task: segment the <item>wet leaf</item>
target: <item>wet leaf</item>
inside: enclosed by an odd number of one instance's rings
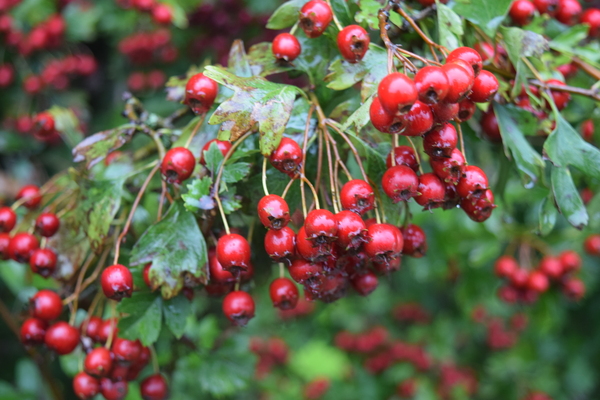
[[[136,131],[135,125],[131,124],[126,124],[114,129],[103,131],[90,136],[81,141],[72,151],[74,162],[86,161],[86,167],[89,169],[104,159],[107,155],[121,147],[132,139]]]
[[[57,130],[65,142],[70,148],[74,148],[77,144],[81,142],[84,137],[79,128],[79,122],[73,111],[70,109],[63,108],[58,106],[53,106],[48,110],[54,118],[56,131]]]
[[[157,340],[161,330],[162,320],[162,298],[158,295],[154,293],[142,292],[134,292],[132,297],[122,299],[117,306],[117,311],[128,315],[120,319],[118,325],[119,331],[119,335],[129,340],[134,340],[139,339],[144,346],[152,345]]]
[[[238,77],[249,77],[253,75],[250,66],[248,58],[246,54],[244,46],[243,41],[238,39],[234,41],[230,50],[228,60],[228,69]]]
[[[266,76],[292,70],[293,67],[279,63],[272,52],[272,44],[269,42],[263,42],[252,46],[248,51],[247,58],[249,64],[253,75],[260,76]]]
[[[481,28],[489,36],[494,38],[496,31],[502,22],[508,11],[512,0],[458,0],[453,9],[458,14]]]
[[[567,167],[552,167],[551,176],[552,189],[556,203],[560,212],[566,217],[569,223],[578,229],[582,229],[588,222],[588,215],[586,209],[574,183],[570,172]]]
[[[275,30],[279,30],[284,29],[290,27],[295,24],[298,20],[298,16],[299,12],[302,7],[308,0],[292,0],[287,2],[282,5],[274,12],[270,18],[267,23],[266,28]]]
[[[350,25],[354,23],[353,19],[348,8],[347,0],[330,0],[332,10],[340,22],[342,26],[346,26]]]
[[[558,212],[554,204],[554,200],[553,196],[545,198],[542,202],[539,213],[539,227],[538,227],[540,235],[545,236],[551,233],[556,223]]]
[[[191,313],[191,303],[184,295],[180,295],[169,300],[163,301],[163,311],[165,319],[165,323],[176,338],[180,338],[183,334],[186,326],[187,318]]]
[[[451,50],[454,50],[462,45],[462,35],[464,34],[463,23],[460,17],[452,9],[445,5],[438,2],[437,4],[438,14],[437,12],[440,44]]]
[[[198,212],[201,210],[211,210],[216,206],[215,202],[211,195],[212,180],[208,177],[204,177],[201,179],[195,179],[187,185],[188,193],[181,195],[184,201],[184,205],[187,210],[193,212]]]

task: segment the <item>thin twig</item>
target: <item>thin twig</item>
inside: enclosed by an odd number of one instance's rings
[[[269,194],[268,188],[267,185],[267,178],[266,174],[267,166],[267,157],[264,157],[263,159],[262,174],[262,184],[265,195],[266,196],[270,195]]]
[[[73,307],[69,322],[70,326],[74,324],[78,305],[79,296],[81,292],[81,287],[83,279],[86,273],[94,258],[94,254],[93,252],[88,255],[88,259],[85,262],[83,266],[79,271],[79,273],[75,289],[73,295],[75,296],[73,302]]]
[[[187,149],[190,145],[193,139],[199,130],[205,119],[206,115],[206,113],[202,115],[202,116],[194,128],[192,132],[188,138],[186,142],[184,147]]]

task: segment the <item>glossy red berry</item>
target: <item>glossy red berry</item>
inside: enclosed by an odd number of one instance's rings
[[[248,270],[250,262],[251,253],[250,246],[247,240],[239,234],[232,233],[223,236],[217,241],[216,252],[217,259],[224,269],[230,272],[237,277],[242,272]]]
[[[578,253],[572,250],[566,250],[561,252],[558,257],[561,264],[565,273],[568,273],[580,270],[582,265],[582,260]]]
[[[269,158],[271,165],[278,170],[286,174],[294,179],[300,170],[302,164],[303,158],[302,148],[292,139],[284,137],[277,148],[272,153]]]
[[[116,337],[113,341],[111,349],[115,360],[121,363],[126,363],[130,364],[135,362],[141,354],[142,350],[142,346],[140,342],[136,340],[134,341]]]
[[[0,88],[5,88],[9,86],[13,83],[15,75],[15,72],[13,67],[9,64],[0,64]]]
[[[24,345],[28,346],[32,346],[39,345],[43,344],[46,332],[48,325],[46,321],[36,318],[27,318],[23,323],[20,329],[20,340]]]
[[[338,224],[334,214],[327,210],[323,209],[316,209],[309,212],[305,219],[304,227],[308,239],[314,241],[314,245],[318,245],[335,241],[337,237],[338,229]]]
[[[355,179],[346,183],[342,188],[340,194],[340,201],[343,209],[352,211],[360,215],[364,214],[368,211],[373,209],[374,205],[374,191],[370,184],[363,180],[359,179]]]
[[[399,134],[406,136],[420,136],[426,133],[433,127],[434,121],[433,113],[430,106],[417,100],[413,105],[408,113],[400,117],[405,127],[403,131]]]
[[[373,292],[377,288],[378,284],[378,277],[372,272],[368,271],[364,273],[359,274],[351,278],[350,282],[355,291],[362,296],[367,296]]]
[[[270,297],[274,306],[282,310],[287,310],[294,309],[297,304],[299,296],[299,291],[295,284],[289,278],[277,278],[270,284]]]
[[[102,319],[100,317],[92,316],[87,321],[87,325],[85,319],[80,328],[82,334],[90,338],[95,342],[100,342],[100,338],[99,335],[101,327],[103,323]]]
[[[321,36],[333,18],[333,13],[327,2],[320,0],[311,0],[302,7],[300,11],[299,20],[300,26],[308,38],[315,38]]]
[[[205,151],[208,151],[213,143],[215,143],[221,152],[224,158],[227,155],[232,146],[232,144],[228,141],[223,141],[216,139],[214,139],[209,141],[202,147],[199,163],[203,165],[206,165],[205,156],[204,158]]]
[[[445,187],[441,180],[434,173],[426,173],[418,176],[419,182],[417,191],[421,194],[415,197],[415,201],[420,205],[424,207],[424,210],[432,210],[430,209],[441,207],[445,197]]]
[[[274,55],[278,60],[282,60],[286,62],[292,62],[300,55],[302,50],[301,45],[298,40],[294,35],[287,33],[280,33],[273,39],[272,46],[272,51]]]
[[[5,260],[9,259],[9,247],[11,239],[10,235],[7,233],[0,233],[0,260]]]
[[[491,109],[487,112],[483,113],[480,122],[483,134],[485,138],[494,143],[498,143],[502,142],[502,138],[497,119],[493,110]]]
[[[493,210],[496,206],[494,203],[494,197],[492,191],[488,189],[483,194],[478,197],[464,198],[461,200],[460,205],[464,212],[475,222],[483,222],[489,218]]]
[[[13,229],[16,224],[17,218],[16,213],[9,207],[0,207],[0,232],[9,232]]]
[[[549,286],[549,281],[547,276],[543,272],[537,271],[532,271],[529,275],[527,285],[528,289],[538,293],[542,293],[548,290]]]
[[[117,326],[118,322],[116,318],[109,318],[111,319],[104,320],[101,325],[98,331],[98,341],[101,343],[106,343],[110,337],[114,337],[118,334],[118,330]]]
[[[526,287],[528,282],[529,274],[528,270],[522,268],[518,268],[520,269],[515,270],[511,276],[509,278],[511,284],[516,288],[517,288],[521,289]]]
[[[532,19],[536,10],[535,5],[531,1],[527,0],[517,0],[510,6],[509,14],[514,23],[520,26],[527,25]]]
[[[438,124],[442,124],[452,120],[457,117],[460,110],[460,107],[458,103],[450,103],[443,101],[431,106],[431,110],[434,117],[434,122]]]
[[[45,278],[49,277],[54,271],[56,267],[57,259],[55,252],[47,248],[42,249],[36,249],[31,255],[29,262],[32,272],[36,273],[40,275]]]
[[[36,232],[40,235],[44,237],[50,237],[54,235],[58,230],[60,226],[60,222],[57,216],[53,213],[41,213],[36,220],[35,225]]]
[[[41,197],[40,191],[38,187],[34,185],[26,185],[21,188],[21,190],[17,193],[16,198],[18,200],[23,199],[27,199],[23,204],[26,208],[31,209],[38,207],[42,200],[42,195]]]
[[[420,258],[426,255],[427,249],[427,244],[426,235],[422,228],[414,224],[408,224],[407,226],[401,229],[404,241],[403,249],[402,254],[416,258]]]
[[[296,241],[296,235],[292,229],[287,226],[279,230],[270,230],[266,233],[264,241],[265,250],[272,259],[277,262],[289,262],[295,253]]]
[[[461,179],[466,166],[466,161],[463,154],[459,149],[455,148],[452,151],[449,158],[430,158],[430,164],[435,175],[445,182],[455,184]]]
[[[99,393],[100,389],[100,385],[98,380],[89,375],[84,372],[79,372],[73,379],[73,390],[78,398],[84,400],[91,399]]]
[[[367,256],[375,261],[386,264],[392,260],[399,257],[402,251],[404,242],[402,233],[398,228],[390,224],[383,223],[373,225],[368,228],[369,242],[364,244],[364,250]]]
[[[499,289],[497,293],[497,294],[500,299],[506,303],[512,304],[516,302],[518,300],[519,294],[519,293],[516,288],[515,288],[511,286],[504,286],[500,288]]]
[[[51,136],[55,133],[55,124],[54,117],[48,112],[41,112],[36,115],[33,120],[34,127],[33,128],[33,133],[35,137],[40,138],[47,138]]]
[[[582,136],[586,141],[591,142],[593,142],[595,129],[593,121],[589,119],[583,122],[581,126],[581,132]]]
[[[420,101],[427,104],[434,104],[444,100],[449,90],[449,83],[448,78],[442,68],[435,66],[425,66],[416,73],[414,77],[414,81]]]
[[[445,73],[448,79],[449,85],[449,89],[444,101],[448,103],[458,103],[466,97],[467,97],[470,92],[474,80],[472,76],[474,73],[472,69],[468,64],[459,62],[461,60],[457,60],[454,62],[445,64],[441,68]],[[468,68],[472,70],[470,72]]]
[[[314,282],[319,280],[319,277],[323,274],[324,270],[322,265],[317,263],[312,263],[306,260],[300,259],[295,259],[288,268],[289,273],[293,280],[300,284],[305,285],[310,285]]]
[[[405,128],[406,121],[403,119],[387,112],[383,107],[377,95],[372,102],[369,111],[370,120],[374,127],[381,132],[385,133],[396,134],[401,133]]]
[[[482,103],[491,101],[493,97],[499,89],[499,84],[497,78],[490,71],[483,70],[475,79],[469,99],[474,102]]]
[[[458,142],[458,136],[456,130],[453,125],[446,123],[426,134],[423,139],[423,146],[425,153],[432,157],[440,158],[441,157],[451,157],[453,151],[456,147]]]
[[[557,280],[561,278],[563,274],[564,269],[562,264],[560,260],[556,257],[550,256],[544,256],[538,265],[538,270],[545,274],[549,279]]]
[[[501,278],[509,278],[520,268],[517,262],[513,257],[509,256],[500,256],[494,264],[494,271],[497,276]]]
[[[127,381],[113,381],[109,378],[101,378],[100,381],[100,394],[103,396],[105,400],[123,400],[127,396],[128,392],[128,385]]]
[[[159,24],[163,24],[164,25],[172,23],[172,13],[171,9],[168,5],[164,4],[157,4],[153,7],[152,12],[152,17],[155,22]]]
[[[188,179],[191,175],[193,173],[196,162],[194,155],[187,149],[183,147],[177,147],[169,150],[164,157],[161,164],[161,172],[165,180],[169,183],[180,183]]]
[[[483,62],[488,61],[486,60],[494,59],[495,51],[494,47],[490,44],[486,42],[477,42],[473,47],[478,53],[480,56]]]
[[[571,98],[571,95],[567,92],[563,92],[556,90],[551,90],[551,94],[556,107],[560,110],[564,109],[567,105]],[[565,83],[556,79],[550,79],[546,83],[561,86],[565,86]]]
[[[571,277],[566,280],[563,284],[562,292],[569,298],[575,301],[581,300],[585,294],[585,289],[586,291],[585,284],[580,279],[575,277]]]
[[[211,249],[209,252],[209,274],[211,283],[223,284],[235,282],[236,278],[234,277],[232,273],[224,269],[217,259],[215,250]]]
[[[318,243],[312,239],[308,239],[304,225],[298,231],[296,238],[296,250],[301,257],[312,262],[322,262],[329,258],[332,251],[332,243]]]
[[[585,250],[587,254],[594,256],[600,256],[600,234],[592,234],[585,239],[584,244],[584,250]]]
[[[482,69],[482,59],[479,53],[475,49],[468,47],[460,47],[450,52],[446,60],[446,63],[450,63],[456,60],[462,60],[470,64],[473,69],[475,76],[478,76]]]
[[[463,99],[459,104],[458,118],[460,122],[464,122],[470,120],[474,115],[477,107],[473,101],[469,99]]]
[[[212,106],[218,93],[218,84],[213,80],[202,73],[195,74],[188,81],[185,88],[185,102],[192,110],[196,114],[206,113]]]
[[[23,263],[27,263],[29,260],[33,251],[37,249],[39,245],[38,239],[34,236],[25,232],[21,232],[16,234],[11,238],[8,249],[8,253],[10,258],[18,262]]]
[[[362,244],[367,241],[367,228],[362,218],[357,214],[351,211],[344,210],[336,214],[335,217],[338,226],[337,235],[337,244],[346,251],[354,250],[358,250]]]
[[[251,296],[246,292],[237,290],[239,291],[233,291],[226,295],[223,301],[222,308],[224,315],[234,324],[240,326],[245,326],[248,322],[248,321],[254,317],[255,309],[255,303]]]
[[[267,228],[278,230],[288,225],[290,219],[289,208],[287,202],[282,197],[272,194],[262,197],[258,204],[258,216],[263,225]]]
[[[533,3],[540,14],[547,14],[551,16],[554,16],[556,12],[558,5],[558,0],[533,0]]]
[[[378,97],[383,108],[391,115],[402,115],[408,113],[411,109],[412,105],[418,100],[418,93],[414,82],[408,77],[401,73],[392,73],[383,78],[378,87]]]
[[[395,161],[395,165],[404,165],[412,169],[416,173],[419,169],[419,164],[414,151],[412,147],[408,146],[396,146],[393,150]],[[387,168],[392,168],[392,152],[390,152],[386,159],[386,164]]]
[[[51,350],[60,355],[65,355],[70,353],[78,346],[80,335],[78,329],[63,321],[59,321],[47,329],[45,337],[45,345]]]
[[[86,373],[92,376],[99,378],[106,376],[109,374],[112,368],[113,358],[110,350],[104,347],[98,347],[91,350],[86,356],[84,362],[84,369]]]
[[[458,195],[463,198],[480,197],[489,187],[488,180],[485,172],[476,166],[470,165],[464,168],[464,176],[458,183],[456,187]]]
[[[419,180],[415,172],[409,167],[402,165],[397,165],[388,169],[387,169],[382,178],[382,187],[387,196],[395,203],[408,200],[417,195],[418,191]]]
[[[574,25],[578,23],[582,12],[582,8],[580,4],[577,0],[559,0],[558,5],[557,11],[555,17],[559,21],[564,24],[569,25]]]
[[[139,374],[146,366],[150,362],[151,356],[151,350],[147,347],[142,347],[139,357],[129,366],[129,370],[127,374],[127,380],[135,380]]]
[[[115,264],[104,269],[101,276],[101,284],[103,292],[107,298],[118,301],[125,297],[131,297],[133,290],[133,279],[130,270],[126,267],[119,264]]]
[[[152,289],[152,283],[150,277],[150,270],[152,265],[153,264],[149,263],[145,265],[142,271],[142,275],[144,282],[146,285],[148,287]]]
[[[589,37],[596,38],[600,36],[600,9],[596,8],[589,8],[583,12],[580,19],[580,23],[589,25],[589,29],[588,34]]]
[[[345,27],[338,33],[337,40],[338,48],[343,58],[350,63],[356,63],[362,60],[368,49],[370,42],[370,38],[365,29],[357,25],[350,25]]]

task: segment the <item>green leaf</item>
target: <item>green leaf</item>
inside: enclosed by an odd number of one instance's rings
[[[302,31],[297,36],[302,49],[300,56],[293,62],[297,70],[303,71],[308,77],[312,85],[316,87],[322,87],[324,79],[328,72],[328,67],[333,59],[340,58],[339,52],[334,37],[328,34],[324,34],[316,38],[307,38]]]
[[[165,323],[169,328],[175,337],[179,339],[183,334],[185,329],[188,316],[191,315],[191,303],[184,295],[180,295],[169,300],[165,300],[163,303],[163,311],[165,319]]]
[[[293,68],[278,62],[277,61],[272,52],[272,43],[268,42],[263,42],[252,46],[248,51],[247,58],[252,74],[256,76],[266,76],[292,70]]]
[[[594,231],[600,231],[600,194],[596,194],[593,198],[587,205],[587,209],[590,218],[588,228]]]
[[[134,292],[131,298],[125,298],[121,300],[117,306],[117,311],[128,315],[120,319],[118,325],[119,331],[119,335],[129,340],[139,339],[145,347],[157,341],[161,329],[162,313],[162,298],[157,294],[145,292]]]
[[[539,213],[539,233],[543,236],[547,236],[553,229],[556,223],[558,212],[554,204],[554,198],[551,196],[545,198],[542,202]]]
[[[102,15],[101,10],[96,7],[74,3],[69,3],[62,13],[65,20],[66,30],[65,36],[72,42],[91,42],[96,38],[97,24]]]
[[[565,167],[553,167],[551,173],[551,181],[554,198],[559,210],[567,219],[569,223],[578,229],[582,229],[588,222],[588,215],[586,209],[574,183],[570,171]]]
[[[250,173],[251,164],[244,162],[238,162],[233,164],[226,164],[226,165],[223,171],[222,177],[222,181],[226,183],[234,183],[239,181],[246,177]]]
[[[229,214],[241,208],[241,204],[242,196],[237,195],[235,187],[230,187],[227,191],[220,193],[220,197],[225,214]]]
[[[86,167],[89,169],[104,159],[109,154],[130,141],[136,131],[136,126],[132,124],[126,124],[114,129],[103,131],[90,136],[81,141],[72,151],[74,162],[86,161]]]
[[[188,193],[181,195],[184,201],[184,205],[187,210],[191,212],[198,212],[201,210],[212,210],[216,205],[210,190],[213,183],[211,179],[206,176],[200,179],[195,179],[187,185]]]
[[[532,187],[542,175],[545,164],[541,156],[529,143],[524,136],[521,126],[522,120],[524,110],[520,110],[513,106],[506,106],[496,103],[493,106],[495,112],[502,137],[506,155],[513,158],[520,173],[523,184],[527,187]]]
[[[175,201],[162,220],[154,224],[144,233],[133,247],[131,254],[130,265],[137,265],[151,262],[152,266],[149,276],[153,287],[160,287],[162,296],[167,299],[175,297],[183,287],[185,279],[193,279],[205,284],[208,279],[206,266],[207,262],[207,246],[204,238],[193,215],[185,210],[184,205]]]
[[[328,345],[320,341],[311,341],[293,353],[288,365],[294,372],[307,381],[311,380],[318,377],[326,377],[332,379],[342,379],[349,372],[350,364],[347,355],[337,348]]]
[[[221,124],[219,139],[234,141],[247,132],[253,130],[257,124],[260,134],[260,148],[263,155],[268,156],[278,146],[291,113],[296,95],[302,92],[297,87],[269,82],[261,77],[240,78],[221,68],[210,66],[205,69],[205,74],[209,77],[233,90],[235,94],[230,99],[222,103],[210,118],[209,124]]]
[[[274,12],[270,18],[267,23],[266,28],[275,30],[279,30],[287,28],[295,24],[298,20],[298,16],[299,12],[302,7],[308,0],[292,0],[287,2],[282,5]]]
[[[457,14],[463,17],[478,26],[489,36],[493,38],[497,30],[507,13],[511,4],[511,0],[457,0],[454,10]]]
[[[71,149],[76,146],[84,137],[79,128],[79,122],[73,111],[70,109],[63,108],[58,106],[54,106],[48,110],[54,118],[56,130],[58,131],[65,142]]]
[[[454,50],[462,45],[462,35],[464,34],[463,23],[459,15],[458,15],[449,7],[439,2],[436,2],[438,11],[437,13],[438,21],[438,27],[439,33],[438,33],[440,44],[451,50]]]
[[[342,127],[344,131],[354,126],[356,131],[360,132],[361,129],[370,122],[370,117],[369,112],[371,105],[373,101],[373,96],[371,96],[347,119]]]
[[[515,66],[521,62],[521,57],[540,57],[548,48],[548,42],[543,36],[533,32],[514,27],[509,28],[501,27],[500,30],[503,36],[507,52],[510,60]]]
[[[245,50],[244,45],[242,41],[238,39],[234,41],[230,50],[228,58],[228,69],[238,77],[249,77],[253,75],[250,66]]]
[[[209,147],[209,149],[204,151],[203,154],[206,168],[210,171],[212,176],[216,176],[218,170],[224,158],[223,154],[219,148],[217,143],[213,142]]]
[[[592,41],[586,44],[583,42],[588,36],[589,26],[581,24],[571,27],[558,35],[551,40],[549,44],[551,49],[570,56],[577,56],[597,67],[599,66],[600,58],[600,43],[597,41]]]
[[[350,13],[347,2],[346,0],[330,0],[332,10],[340,22],[342,26],[352,25],[354,22]]]
[[[378,30],[379,28],[378,12],[384,5],[380,1],[376,0],[359,0],[360,11],[356,13],[355,18],[356,22],[360,24],[367,24],[370,28],[374,30]]]

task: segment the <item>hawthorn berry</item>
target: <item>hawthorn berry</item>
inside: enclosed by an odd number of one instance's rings
[[[302,259],[297,259],[292,261],[291,265],[287,268],[293,280],[300,284],[305,285],[311,285],[320,278],[324,271],[323,266],[318,263],[312,263],[306,260]]]
[[[116,337],[118,333],[118,327],[117,329],[118,320],[115,318],[111,318],[104,320],[100,326],[98,333],[98,341],[101,343],[106,343],[110,337]]]
[[[551,94],[554,102],[558,110],[561,110],[565,108],[570,100],[571,96],[568,92],[563,92],[556,90],[551,90]],[[565,86],[565,83],[556,79],[550,79],[545,83],[562,86]]]
[[[368,50],[370,42],[370,38],[365,29],[357,25],[350,25],[345,27],[338,33],[337,40],[338,49],[345,60],[351,63],[356,63],[362,60]]]
[[[141,353],[142,349],[141,343],[137,340],[133,341],[117,337],[113,339],[111,350],[115,360],[120,363],[126,363],[129,365],[137,360]]]
[[[478,53],[482,59],[482,63],[491,59],[494,60],[495,50],[493,46],[486,42],[477,42],[473,47]]]
[[[62,301],[59,295],[51,290],[44,289],[39,291],[29,300],[31,315],[34,317],[47,321],[51,321],[58,318],[62,311]]]
[[[561,264],[565,273],[577,271],[581,269],[582,263],[581,258],[578,253],[572,250],[566,250],[561,252],[558,257]]]
[[[600,256],[600,234],[592,234],[585,239],[584,244],[584,250],[585,250],[587,254],[594,256]]]
[[[460,110],[460,107],[458,103],[450,103],[443,101],[431,106],[431,110],[434,117],[434,122],[438,124],[442,124],[452,120],[457,117]]]
[[[445,64],[441,68],[448,78],[449,85],[449,89],[444,101],[448,103],[458,103],[469,95],[469,94],[474,82],[474,73],[470,65],[458,59],[453,62]]]
[[[327,210],[323,209],[316,209],[309,212],[305,219],[304,228],[308,239],[314,242],[315,245],[319,245],[332,242],[337,239],[338,227],[338,223],[334,214]]]
[[[422,228],[414,224],[408,224],[407,226],[401,229],[404,241],[402,253],[403,255],[407,255],[416,258],[420,258],[426,255],[427,249],[427,244],[426,235]]]
[[[435,66],[425,66],[416,73],[414,77],[414,83],[416,87],[420,101],[426,104],[435,104],[444,100],[449,90],[449,83],[448,78],[442,68]]]
[[[573,25],[577,24],[582,13],[582,8],[578,0],[559,0],[555,18],[560,22],[567,25]]]
[[[335,218],[337,222],[337,244],[346,251],[354,250],[358,250],[362,243],[367,241],[366,232],[367,234],[367,228],[362,218],[357,214],[351,211],[344,210],[336,214]]]
[[[228,293],[223,300],[222,309],[226,317],[234,324],[238,326],[245,326],[248,322],[248,321],[254,317],[255,309],[255,303],[251,296],[246,292],[238,290]]]
[[[513,257],[504,255],[498,258],[494,264],[494,271],[497,276],[501,278],[510,278],[514,273],[516,271],[520,268],[517,262]]]
[[[108,267],[102,272],[101,279],[101,285],[103,292],[107,298],[118,301],[125,297],[131,297],[133,290],[133,278],[129,269],[121,264],[116,264]]]
[[[465,167],[463,177],[459,181],[456,187],[457,193],[462,198],[480,197],[489,187],[488,180],[485,172],[476,166],[470,165]]]
[[[54,117],[48,112],[41,112],[36,115],[33,120],[34,127],[33,134],[38,138],[47,138],[55,133],[55,124]]]
[[[84,369],[86,373],[92,376],[99,378],[103,377],[109,374],[112,368],[113,361],[113,357],[110,350],[104,347],[98,347],[91,350],[86,356],[84,362]]]
[[[346,292],[349,282],[348,278],[341,272],[337,272],[332,274],[322,276],[321,278],[314,287],[305,287],[305,291],[309,291],[315,297],[325,303],[330,303],[340,299],[346,295]]]
[[[272,166],[278,170],[286,174],[292,178],[295,178],[300,170],[303,160],[303,152],[299,145],[293,140],[287,137],[283,137],[278,147],[272,153],[269,157],[269,160]]]
[[[430,106],[417,100],[413,105],[408,113],[400,117],[403,122],[405,129],[399,134],[406,136],[420,136],[426,133],[433,127],[434,121],[433,113]]]
[[[565,295],[569,298],[573,300],[578,301],[582,299],[585,294],[585,289],[586,291],[585,284],[579,278],[573,277],[569,277],[563,284],[562,290]]]
[[[498,143],[502,142],[502,138],[499,127],[497,119],[493,110],[491,109],[484,113],[483,112],[480,122],[482,128],[482,132],[485,138],[494,143]]]
[[[312,0],[308,2],[301,8],[299,16],[299,23],[308,38],[315,38],[321,36],[333,18],[333,13],[327,2],[320,0]]]
[[[0,207],[0,233],[6,233],[11,231],[14,227],[16,225],[17,217],[16,213],[9,207]]]
[[[563,266],[559,258],[551,256],[544,256],[540,261],[538,266],[538,270],[545,274],[549,279],[557,280],[561,278],[563,274],[564,270]]]
[[[415,201],[420,205],[424,207],[424,210],[430,210],[441,206],[445,197],[445,187],[441,180],[434,173],[426,173],[418,176],[419,182],[417,190],[421,195],[415,196]]]
[[[423,139],[423,146],[425,153],[432,157],[451,157],[452,151],[456,148],[458,141],[458,136],[456,130],[453,125],[446,123],[426,134]]]
[[[580,23],[589,25],[588,36],[592,38],[597,38],[600,34],[600,9],[596,8],[590,8],[581,13]]]
[[[123,400],[127,396],[128,392],[128,385],[127,381],[113,381],[109,378],[100,378],[100,394],[107,400]]]
[[[586,141],[591,142],[593,141],[595,129],[593,121],[589,119],[583,122],[581,126],[581,132],[582,136]]]
[[[309,239],[304,226],[302,226],[298,231],[296,238],[296,249],[299,255],[305,259],[316,263],[326,261],[330,257],[332,250],[332,243],[325,242],[323,243],[318,243],[314,240]]]
[[[449,158],[430,158],[430,164],[434,174],[445,182],[455,184],[461,179],[466,166],[466,161],[460,149],[454,148],[451,153]]]
[[[23,323],[20,329],[20,340],[23,344],[27,346],[31,346],[40,345],[44,343],[45,334],[49,324],[45,321],[38,318],[27,318]]]
[[[166,182],[171,184],[176,183],[180,183],[188,179],[193,173],[196,162],[194,155],[187,148],[181,147],[176,147],[169,150],[164,157],[161,164],[161,172]]]
[[[20,263],[27,263],[31,256],[34,251],[39,248],[39,243],[37,238],[31,234],[25,232],[21,232],[14,235],[11,239],[8,248],[8,253],[10,258]]]
[[[374,205],[374,191],[370,184],[363,180],[359,179],[355,179],[345,183],[340,192],[340,201],[343,209],[352,211],[360,215],[364,215],[368,211],[373,209]]]
[[[0,260],[5,260],[9,259],[9,247],[11,239],[10,235],[7,233],[0,233]]]
[[[533,0],[533,5],[534,3],[535,7],[540,14],[547,14],[551,16],[554,16],[556,12],[558,5],[558,0]]]
[[[17,200],[26,199],[26,200],[23,204],[26,208],[31,209],[37,208],[41,202],[42,198],[40,191],[38,187],[34,185],[26,185],[21,188],[21,190],[17,193],[16,198]]]
[[[383,107],[378,97],[375,95],[371,104],[369,111],[370,120],[374,127],[381,132],[385,133],[396,134],[401,133],[405,128],[406,121],[404,119],[388,113]]]
[[[91,376],[83,372],[79,372],[73,379],[73,390],[78,398],[84,400],[91,399],[99,393],[100,389],[99,381]]]
[[[374,224],[368,228],[368,235],[370,240],[364,244],[364,251],[368,257],[380,263],[387,264],[392,260],[399,257],[402,251],[404,242],[402,233],[398,228],[390,224],[383,223],[381,224]]]
[[[408,77],[401,73],[391,73],[382,79],[378,87],[378,98],[383,108],[391,115],[402,115],[408,113],[411,109],[412,105],[418,100],[418,93],[414,82]]]
[[[415,172],[410,168],[404,165],[397,165],[388,169],[387,169],[382,178],[382,187],[387,196],[395,203],[402,201],[406,201],[413,197],[417,196],[418,190],[419,180]]]
[[[195,114],[202,114],[207,112],[212,106],[218,93],[219,88],[216,82],[202,73],[198,73],[189,78],[185,88],[185,98],[184,103],[188,105]]]
[[[412,169],[416,173],[419,169],[419,164],[414,151],[412,147],[408,146],[397,146],[388,155],[386,159],[386,165],[388,169],[392,167],[392,154],[394,155],[395,161],[395,165],[404,165]]]
[[[298,301],[299,295],[298,289],[294,283],[288,278],[281,277],[274,280],[273,281],[270,286],[270,297],[274,306],[282,310],[289,310],[295,308]]]
[[[515,270],[509,278],[510,283],[516,288],[521,289],[525,288],[527,285],[529,277],[529,273],[526,269],[522,268],[518,268],[520,269]]]
[[[511,286],[503,286],[498,289],[498,290],[497,294],[500,299],[506,303],[512,304],[516,302],[518,300],[519,294],[516,288],[515,288]]]
[[[484,70],[475,78],[472,88],[472,91],[469,96],[469,99],[474,102],[482,103],[491,101],[491,100],[498,90],[499,88],[499,84],[497,79],[494,74],[488,71]]]
[[[82,334],[90,338],[95,342],[100,342],[99,333],[103,322],[101,318],[96,316],[91,316],[87,321],[87,325],[85,319],[80,328]]]
[[[272,194],[262,197],[258,204],[258,216],[263,225],[267,228],[276,230],[286,227],[290,220],[290,216],[288,204],[283,198],[277,195]]]
[[[473,221],[478,222],[483,222],[489,218],[493,210],[496,206],[494,203],[494,197],[492,191],[488,189],[480,197],[466,198],[462,198],[460,205],[463,210]]]
[[[536,10],[536,6],[532,2],[528,0],[517,0],[510,6],[509,14],[514,23],[520,26],[527,25],[532,19]]]
[[[459,107],[458,116],[457,116],[460,122],[464,122],[470,120],[473,116],[477,108],[475,104],[472,100],[468,99],[465,99],[458,103]]]
[[[36,232],[41,236],[46,237],[50,237],[54,235],[58,230],[60,226],[60,222],[57,216],[53,213],[41,213],[36,220],[35,224],[35,228]]]
[[[59,321],[48,328],[44,339],[45,345],[51,350],[60,355],[65,355],[71,353],[77,346],[79,342],[80,336],[78,329],[63,321]]]
[[[13,83],[15,75],[15,72],[13,67],[9,64],[0,64],[0,88],[5,88],[9,86]]]
[[[145,265],[142,271],[142,275],[144,282],[145,283],[147,287],[152,288],[152,284],[149,275],[152,264],[150,263],[149,263]]]
[[[291,228],[287,227],[277,230],[270,230],[265,234],[264,245],[266,253],[276,262],[285,262],[289,263],[295,253],[296,241],[296,235]]]
[[[216,143],[224,158],[227,155],[232,146],[231,142],[227,141],[222,141],[217,139],[213,139],[206,143],[202,148],[199,163],[203,165],[206,165],[205,156],[204,158],[204,153],[209,150],[211,145],[214,143]]]
[[[362,296],[367,296],[373,292],[377,288],[378,284],[378,277],[372,272],[368,271],[362,274],[358,274],[350,279],[350,282],[355,291]]]
[[[245,238],[238,234],[230,233],[219,238],[216,248],[216,253],[217,259],[224,269],[232,273],[236,277],[241,273],[248,270],[250,262],[251,252],[249,243]]]
[[[164,25],[172,23],[172,13],[171,9],[168,5],[164,4],[156,4],[151,10],[153,20],[158,24],[162,24]]]
[[[547,276],[543,272],[535,270],[530,273],[528,278],[527,287],[531,290],[538,293],[542,293],[548,290],[549,286],[549,281]]]
[[[273,39],[272,46],[272,51],[276,59],[281,60],[287,62],[292,62],[300,55],[302,50],[301,45],[298,40],[294,35],[287,33],[280,33]]]
[[[457,60],[461,60],[469,64],[472,68],[476,78],[482,70],[482,59],[479,53],[475,49],[468,47],[460,47],[455,49],[449,53],[446,59],[446,63],[450,63]]]

